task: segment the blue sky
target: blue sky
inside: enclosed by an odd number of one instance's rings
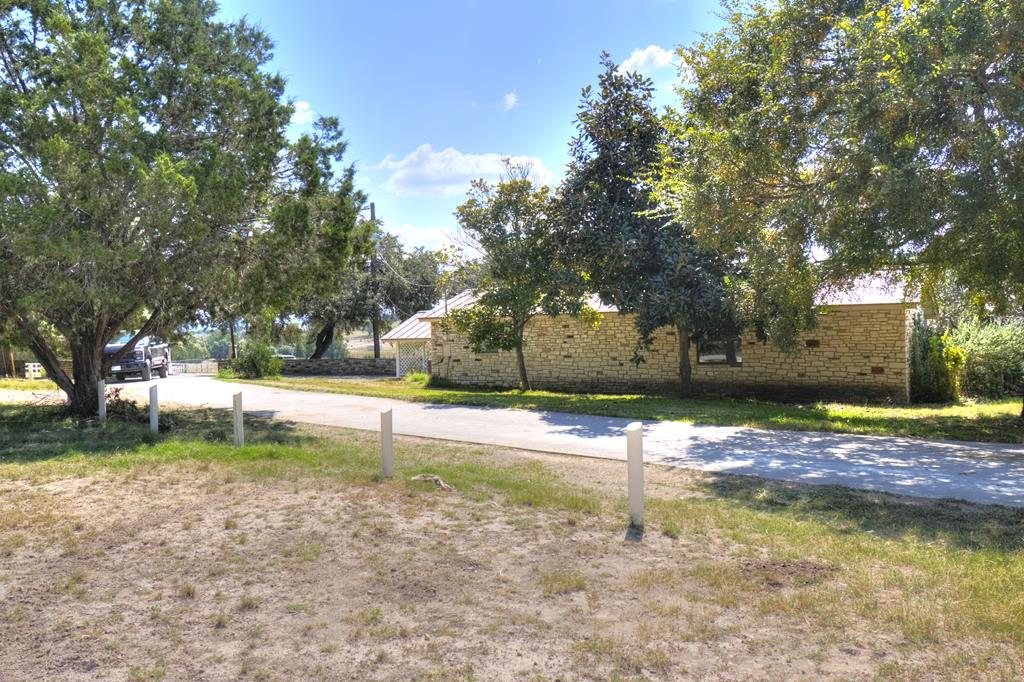
[[[292,123],[296,132],[308,127],[317,113],[339,117],[350,144],[347,158],[356,163],[360,187],[368,192],[388,230],[401,236],[406,245],[432,248],[445,244],[457,228],[452,212],[461,201],[471,178],[496,179],[502,156],[529,158],[539,179],[554,184],[563,173],[581,87],[596,81],[599,53],[605,49],[618,61],[648,74],[659,88],[658,103],[673,102],[674,48],[720,26],[718,1],[624,0],[559,0],[511,2],[455,0],[409,2],[222,0],[222,16],[233,19],[244,16],[265,29],[276,43],[273,67],[288,78],[287,94],[299,107]]]

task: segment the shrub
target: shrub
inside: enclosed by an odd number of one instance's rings
[[[965,394],[978,397],[1003,397],[1019,392],[1024,381],[1024,320],[1005,323],[972,323],[960,325],[954,332],[954,341],[966,351],[966,360],[962,373],[962,386]]]
[[[911,340],[911,401],[916,402],[946,402],[956,400],[959,395],[959,381],[960,373],[965,361],[965,353],[961,348],[957,347],[949,333],[941,335],[919,315],[915,317]]]
[[[284,362],[279,358],[274,357],[274,351],[269,345],[259,342],[252,342],[247,345],[236,361],[232,364],[232,368],[240,377],[248,379],[257,379],[267,377],[275,377],[280,375]]]
[[[419,386],[426,386],[430,380],[430,375],[425,372],[413,371],[407,373],[403,376],[403,380],[408,383]]]

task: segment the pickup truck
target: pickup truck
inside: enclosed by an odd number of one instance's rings
[[[152,336],[142,336],[132,349],[111,365],[109,374],[115,376],[117,381],[122,381],[129,376],[140,376],[143,381],[151,380],[155,371],[160,378],[167,378],[170,367],[170,356],[167,343],[158,337]],[[120,350],[132,339],[135,333],[126,333],[105,346],[104,353],[108,357]]]

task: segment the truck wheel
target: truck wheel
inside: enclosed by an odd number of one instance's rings
[[[158,375],[161,379],[166,379],[168,376],[168,366],[166,361],[157,369]]]
[[[123,374],[117,374],[116,373],[115,378],[117,382],[124,382],[125,380],[125,375]]]
[[[150,381],[152,378],[152,369],[148,360],[141,371],[141,377],[143,381]]]

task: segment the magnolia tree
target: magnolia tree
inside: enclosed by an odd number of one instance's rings
[[[660,162],[665,129],[652,104],[653,86],[650,80],[635,73],[623,73],[606,54],[597,92],[585,88],[577,122],[579,133],[571,148],[571,160],[560,198],[559,240],[567,259],[583,270],[587,282],[605,301],[615,304],[622,313],[634,313],[639,339],[635,361],[641,362],[657,328],[673,327],[679,339],[679,390],[682,395],[692,394],[691,340],[702,337],[737,334],[740,326],[735,304],[740,276],[729,259],[695,239],[690,220],[671,220],[661,214],[650,182]]]

